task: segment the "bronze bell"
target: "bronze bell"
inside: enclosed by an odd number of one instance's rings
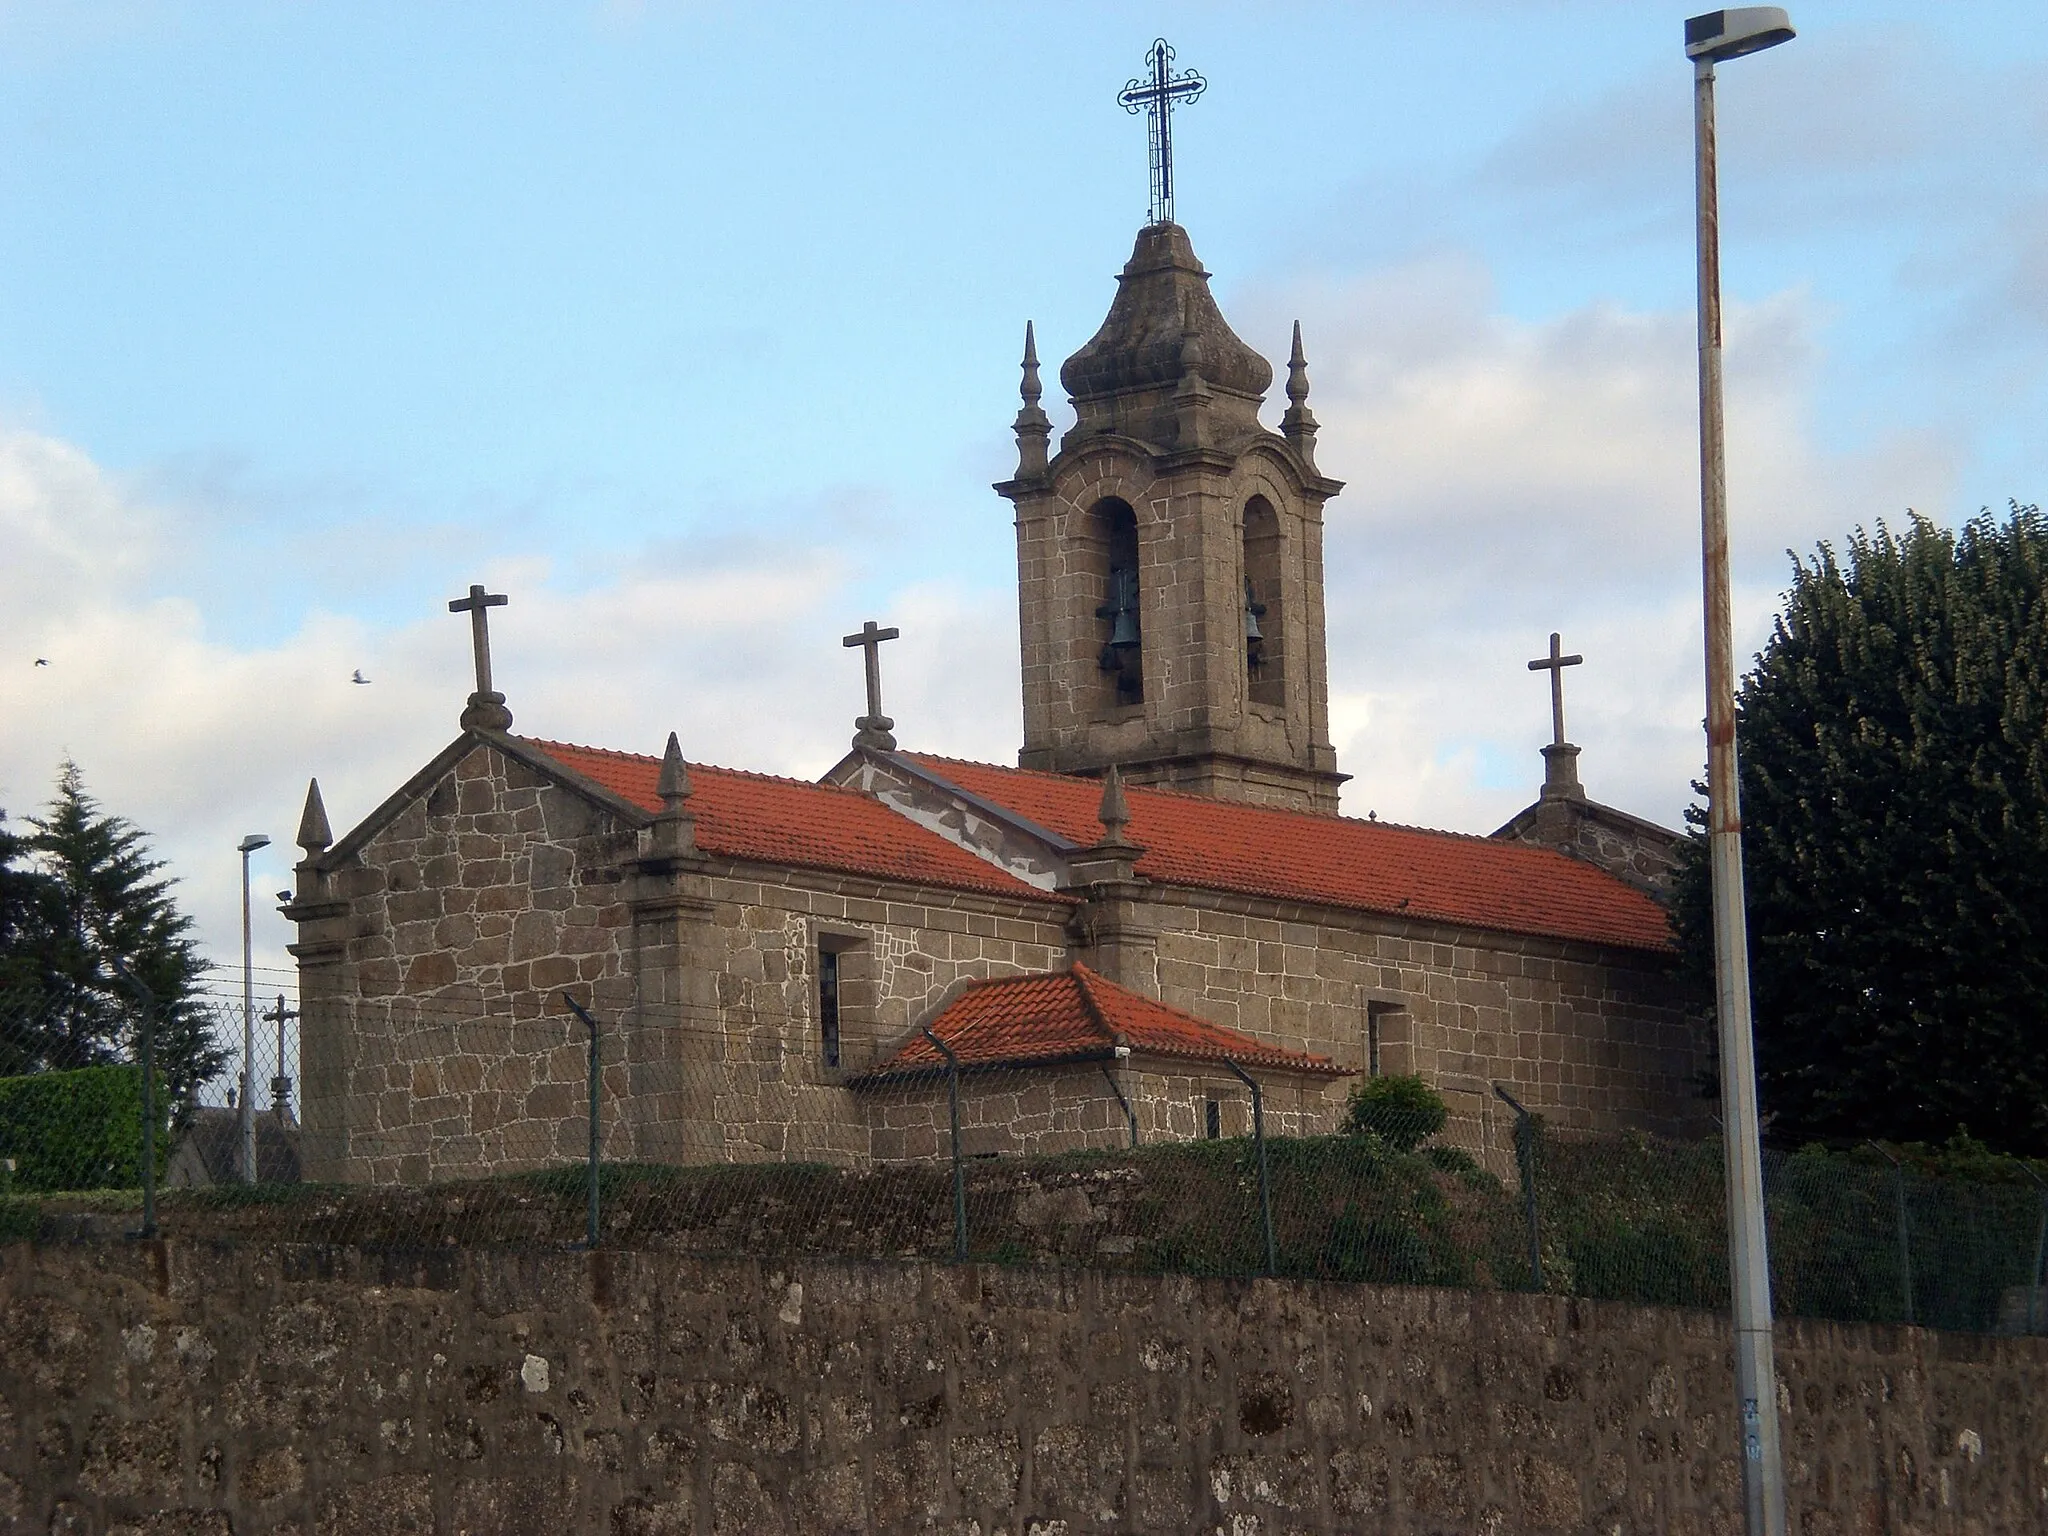
[[[1112,631],[1106,646],[1115,649],[1126,649],[1140,645],[1137,606],[1137,580],[1135,570],[1129,567],[1114,567],[1110,573],[1111,600],[1097,607],[1096,617],[1112,619]]]
[[[1248,576],[1245,583],[1245,637],[1248,642],[1262,641],[1262,633],[1258,620],[1267,613],[1267,606],[1256,599],[1251,581]]]

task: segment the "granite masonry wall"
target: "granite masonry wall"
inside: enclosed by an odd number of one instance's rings
[[[1421,1074],[1443,1093],[1452,1114],[1452,1137],[1469,1146],[1497,1150],[1495,1131],[1508,1116],[1491,1091],[1498,1082],[1555,1126],[1587,1130],[1633,1129],[1676,1135],[1699,1135],[1708,1125],[1694,1079],[1711,1058],[1712,1039],[1699,1019],[1686,1013],[1684,994],[1667,957],[1357,915],[1208,893],[1175,891],[1175,902],[1144,914],[1157,929],[1156,992],[1162,1001],[1269,1040],[1295,1045],[1361,1071]]]
[[[682,1161],[800,1158],[852,1163],[870,1155],[864,1106],[841,1083],[899,1041],[942,995],[968,979],[1063,964],[1065,902],[1025,902],[726,860],[701,860],[656,901],[636,877],[637,833],[601,808],[494,748],[479,744],[326,877],[327,908],[301,928],[305,1137],[311,1177],[416,1182],[535,1166],[582,1154],[588,1139],[585,1032],[559,1000],[567,988],[607,1027],[602,1103],[606,1157]],[[818,1020],[816,958],[821,941],[842,950],[841,1068],[826,1065]]]
[[[396,1252],[173,1243],[0,1245],[0,1531],[113,1536],[429,1536],[708,1536],[935,1531],[960,1536],[1075,1536],[1084,1531],[1256,1536],[1367,1531],[1395,1536],[1733,1536],[1740,1523],[1727,1326],[1711,1315],[1500,1294],[818,1261],[776,1268],[643,1253]],[[1805,1536],[2012,1536],[2048,1522],[2048,1341],[1934,1335],[1906,1329],[1783,1324],[1778,1357],[1793,1531]]]

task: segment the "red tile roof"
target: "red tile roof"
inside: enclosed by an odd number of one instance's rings
[[[1180,1011],[1114,983],[1078,963],[1069,971],[998,977],[971,983],[927,1026],[956,1053],[963,1067],[1017,1066],[1079,1060],[1110,1059],[1119,1045],[1139,1054],[1278,1070],[1335,1077],[1351,1073],[1326,1057],[1278,1047]],[[862,1078],[875,1081],[944,1067],[944,1055],[920,1032]]]
[[[773,777],[692,763],[689,768],[693,791],[685,807],[694,816],[697,847],[711,855],[854,873],[887,880],[1024,897],[1035,901],[1062,903],[1067,899],[1030,885],[910,821],[864,793],[831,785]],[[563,766],[651,813],[662,809],[656,789],[660,758],[530,738],[517,738]]]
[[[1146,851],[1137,864],[1138,873],[1161,883],[1238,892],[1301,902],[1389,913],[1471,927],[1657,951],[1673,947],[1668,917],[1657,901],[1596,867],[1554,850],[1514,842],[1222,801],[1179,792],[1126,786],[1131,818],[1124,835]],[[1084,846],[1100,839],[1099,782],[910,753],[908,757],[937,776]]]

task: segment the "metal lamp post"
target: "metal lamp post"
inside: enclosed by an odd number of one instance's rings
[[[1741,831],[1735,742],[1734,667],[1727,528],[1714,94],[1714,64],[1775,46],[1795,36],[1787,14],[1779,7],[1759,6],[1713,11],[1685,22],[1686,53],[1695,67],[1699,388],[1710,851],[1736,1370],[1746,1529],[1753,1536],[1785,1536],[1786,1514],[1778,1421],[1740,840]]]
[[[257,1180],[256,1133],[253,1090],[256,1079],[253,1060],[254,1032],[250,854],[268,846],[271,840],[264,834],[249,834],[237,845],[241,858],[242,888],[243,1032],[244,1062],[239,1095],[239,1124],[243,1181],[254,1184]]]

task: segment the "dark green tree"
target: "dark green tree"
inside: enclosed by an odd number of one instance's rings
[[[2014,504],[2005,518],[1986,512],[1952,532],[1915,515],[1905,530],[1856,531],[1840,556],[1827,544],[1794,563],[1794,581],[1769,641],[1739,690],[1739,762],[1760,1097],[1783,1139],[1946,1141],[1962,1129],[2005,1152],[2048,1155],[2048,522],[2035,507]],[[1675,919],[1690,966],[1711,976],[1713,942],[1704,838],[1696,829],[1679,873]]]
[[[36,1064],[37,1057],[30,1037],[38,1030],[42,1009],[42,957],[50,912],[50,882],[30,861],[29,840],[9,825],[4,811],[0,811],[0,1077],[22,1072]]]
[[[10,1029],[18,1048],[33,1054],[30,1066],[64,1068],[135,1058],[139,1002],[114,971],[118,959],[155,997],[155,1055],[161,1081],[174,1102],[222,1070],[227,1055],[213,1038],[196,984],[207,967],[191,935],[191,922],[176,906],[161,862],[150,857],[147,836],[126,819],[104,812],[85,790],[77,765],[64,763],[54,798],[42,815],[25,818],[33,833],[17,842],[35,861],[27,907],[31,917],[10,940],[5,960],[33,1008],[16,1006],[22,1020]]]

